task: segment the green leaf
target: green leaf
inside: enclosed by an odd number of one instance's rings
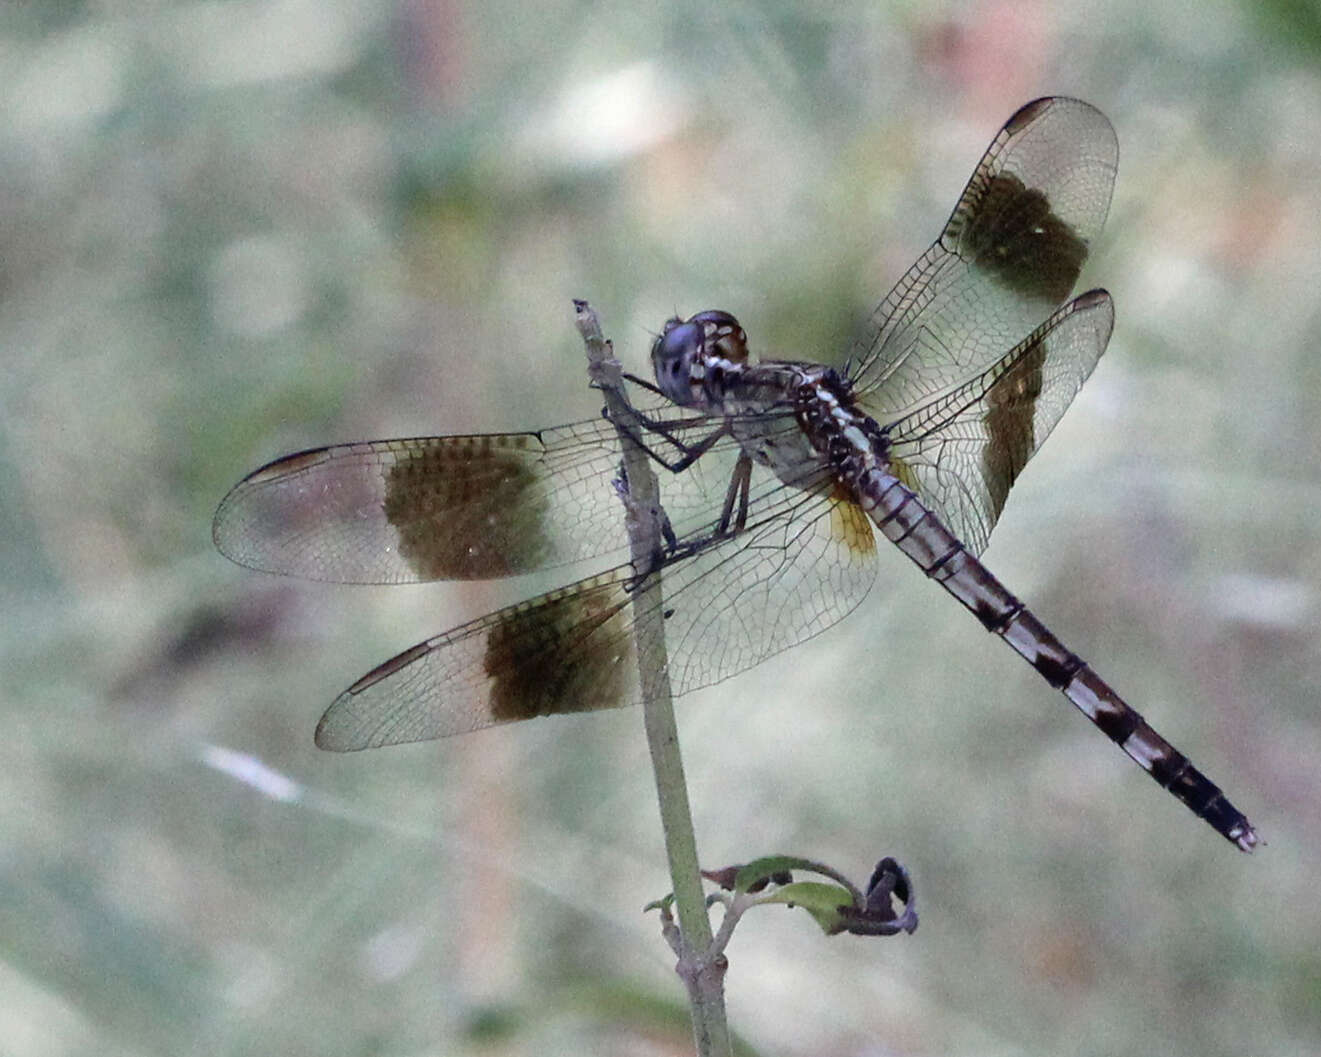
[[[742,893],[747,892],[760,882],[773,881],[776,875],[785,875],[794,869],[805,870],[815,870],[816,864],[809,860],[798,857],[778,855],[759,858],[743,866],[738,870],[734,880],[734,891]]]
[[[804,909],[812,916],[827,935],[833,935],[845,929],[848,923],[841,913],[841,907],[853,907],[852,894],[843,887],[822,882],[811,882],[803,881],[783,886],[759,900],[759,903],[783,903]]]

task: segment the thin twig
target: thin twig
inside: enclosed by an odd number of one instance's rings
[[[725,1013],[723,983],[726,962],[723,955],[712,955],[712,934],[701,877],[669,683],[660,573],[658,569],[640,582],[633,603],[635,618],[634,636],[641,683],[645,725],[653,767],[681,938],[677,970],[688,988],[697,1054],[701,1057],[724,1057],[732,1053]],[[663,519],[658,483],[650,459],[628,430],[619,429],[625,479],[623,491],[633,567],[639,571],[651,569],[660,551]],[[585,301],[575,301],[577,325],[585,341],[592,383],[603,392],[610,420],[618,424],[636,421],[623,384],[622,370],[602,332],[596,315]]]

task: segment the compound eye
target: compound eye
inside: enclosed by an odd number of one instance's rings
[[[721,310],[706,310],[691,317],[689,323],[701,323],[705,328],[709,344],[719,356],[732,363],[747,363],[749,358],[746,335],[738,320],[731,313]]]
[[[692,399],[690,387],[691,367],[694,360],[701,352],[704,331],[700,324],[672,320],[666,323],[663,333],[655,340],[652,351],[653,366],[658,386],[669,398],[681,404],[689,403]]]

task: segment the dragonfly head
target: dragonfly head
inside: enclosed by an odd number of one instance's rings
[[[652,347],[652,362],[658,386],[668,398],[683,406],[692,406],[700,402],[704,383],[730,366],[746,364],[749,356],[744,330],[733,315],[721,310],[708,310],[696,314],[685,321],[676,317],[667,321]]]

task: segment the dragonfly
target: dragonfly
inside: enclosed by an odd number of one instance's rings
[[[720,309],[666,322],[651,349],[654,383],[634,378],[640,397],[624,423],[604,418],[529,432],[439,436],[342,444],[289,454],[249,474],[224,497],[214,518],[213,539],[224,556],[253,569],[336,583],[375,584],[500,578],[625,553],[617,481],[621,428],[659,464],[665,539],[641,568],[632,556],[603,572],[465,623],[407,649],[359,679],[331,704],[315,731],[320,748],[348,751],[452,736],[499,723],[636,704],[640,696],[635,624],[661,606],[671,688],[678,695],[722,681],[822,632],[858,608],[874,581],[877,531],[1025,660],[1158,783],[1240,849],[1252,851],[1258,832],[1226,795],[1044,624],[979,561],[1015,480],[1064,413],[1106,348],[1115,321],[1111,297],[1099,288],[1068,300],[1108,213],[1117,166],[1118,142],[1108,118],[1084,101],[1058,96],[1033,100],[1013,114],[987,148],[938,238],[892,288],[846,354],[815,361],[753,359],[736,317]]]

